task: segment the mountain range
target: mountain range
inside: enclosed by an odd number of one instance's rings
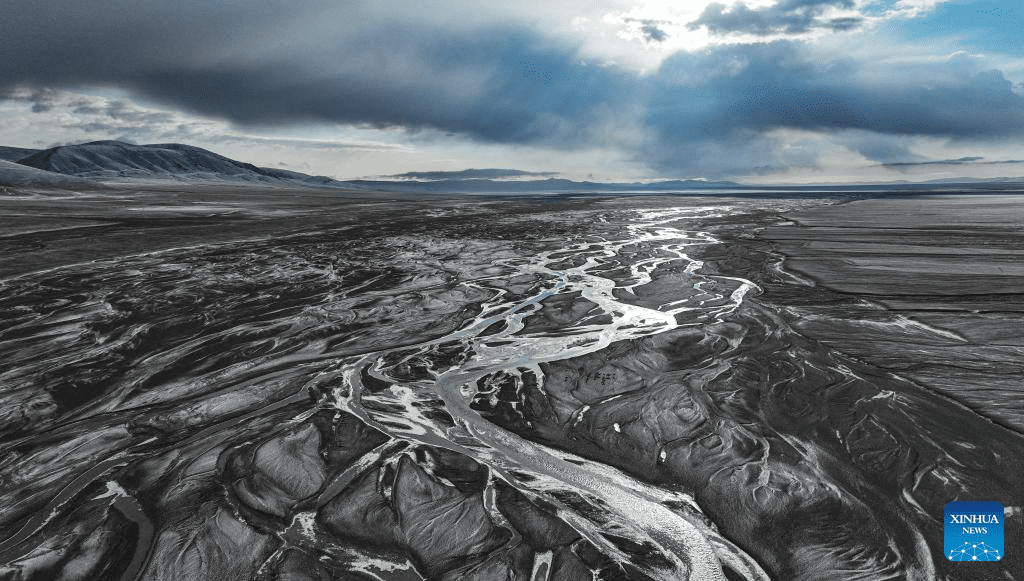
[[[260,167],[228,158],[201,148],[182,144],[136,145],[118,141],[99,141],[81,144],[58,146],[42,150],[0,146],[0,185],[31,185],[63,187],[160,180],[185,181],[200,184],[244,183],[408,192],[507,193],[593,191],[658,191],[699,188],[736,187],[735,183],[698,180],[680,180],[651,183],[612,183],[577,181],[556,178],[509,180],[474,177],[476,173],[457,172],[443,179],[359,180],[342,181],[284,170]],[[466,170],[480,172],[488,170]]]
[[[413,193],[567,193],[580,192],[631,193],[749,188],[762,189],[757,186],[743,185],[728,181],[680,180],[617,183],[580,181],[549,177],[545,179],[497,179],[486,177],[489,172],[514,170],[465,170],[461,172],[435,172],[440,179],[337,180],[280,169],[266,168],[234,160],[198,147],[181,144],[136,145],[119,141],[98,141],[88,143],[37,149],[0,147],[0,186],[29,186],[83,188],[154,181],[163,182],[185,182],[198,185],[239,184],[326,188]],[[1000,183],[1022,181],[1018,178],[978,179],[974,178],[951,178],[928,183]],[[859,184],[859,187],[912,187],[916,184]],[[828,187],[844,187],[838,183]]]

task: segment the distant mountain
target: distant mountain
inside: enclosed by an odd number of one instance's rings
[[[722,181],[688,180],[676,180],[646,183],[636,182],[626,182],[620,183],[577,181],[559,178],[551,178],[540,180],[449,179],[430,181],[349,180],[345,183],[357,188],[404,192],[461,193],[519,193],[624,192],[660,192],[701,189],[725,189],[741,187],[734,182]]]
[[[989,183],[1019,183],[1024,182],[1024,177],[1006,177],[984,178],[962,177],[950,178],[934,179],[923,183],[932,184],[956,184]]]
[[[515,169],[487,168],[480,169],[472,168],[455,171],[424,171],[408,172],[384,177],[392,179],[419,180],[453,180],[476,179],[493,179],[539,177],[548,177],[557,175],[557,172],[534,172]]]
[[[197,147],[180,144],[135,145],[117,141],[98,141],[84,144],[60,146],[43,150],[28,150],[30,154],[16,160],[18,164],[40,170],[84,178],[94,178],[102,181],[123,179],[162,179],[175,178],[193,181],[272,182],[285,181],[305,185],[327,185],[338,182],[325,177],[315,177],[291,171],[258,167],[231,159]],[[10,152],[15,148],[5,148]]]
[[[41,151],[37,149],[32,149],[8,147],[0,146],[0,160],[14,162],[26,157]]]
[[[135,145],[117,141],[98,141],[84,144],[61,146],[43,150],[20,150],[6,147],[7,155],[14,156],[18,150],[29,154],[16,160],[19,164],[41,170],[72,176],[110,181],[171,178],[192,181],[274,182],[283,181],[310,186],[329,186],[402,192],[461,193],[506,193],[598,191],[603,192],[628,191],[658,191],[737,186],[731,182],[710,182],[699,180],[688,180],[651,183],[621,183],[579,182],[566,179],[502,180],[493,177],[541,175],[517,170],[465,170],[461,172],[422,172],[405,176],[438,176],[446,179],[428,180],[352,180],[343,182],[284,170],[264,168],[234,160],[197,147],[180,144]]]
[[[52,174],[44,180],[44,174],[31,174],[36,182],[62,183],[54,175],[70,176],[100,182],[135,182],[151,180],[176,180],[199,184],[220,183],[264,183],[268,185],[283,183],[308,187],[325,187],[375,191],[433,194],[458,193],[510,193],[514,194],[578,192],[653,192],[738,187],[734,182],[712,182],[701,180],[681,180],[646,183],[633,182],[629,183],[581,182],[557,178],[511,180],[494,178],[551,175],[510,169],[490,170],[465,170],[457,172],[424,172],[406,174],[402,177],[439,177],[443,179],[385,180],[361,180],[339,181],[284,170],[265,168],[234,160],[197,147],[180,144],[135,145],[118,141],[99,141],[84,144],[60,146],[43,150],[0,148],[0,158],[14,161],[21,166]],[[8,167],[0,177],[0,183],[4,183],[5,176],[14,176]],[[28,173],[16,179],[24,181]]]

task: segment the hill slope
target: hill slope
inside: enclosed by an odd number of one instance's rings
[[[99,184],[90,180],[37,169],[0,159],[0,186],[28,186],[66,188],[96,188]]]

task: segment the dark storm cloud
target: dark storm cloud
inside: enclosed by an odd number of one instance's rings
[[[533,33],[506,29],[488,30],[458,38],[395,29],[376,31],[374,37],[352,43],[343,50],[359,50],[372,53],[367,61],[383,65],[371,72],[364,70],[364,63],[331,75],[303,74],[291,63],[263,70],[160,71],[139,79],[139,86],[148,93],[173,96],[203,112],[229,111],[232,120],[253,123],[274,117],[366,123],[378,126],[400,126],[412,129],[431,128],[495,142],[516,143],[563,141],[585,138],[581,132],[595,119],[596,109],[609,100],[618,101],[624,78],[612,71],[580,65],[571,50],[551,46]],[[411,71],[390,63],[416,63]]]
[[[377,31],[374,38],[344,46],[343,51],[361,50],[366,61],[337,72],[306,70],[299,61],[247,66],[169,67],[133,75],[125,84],[146,96],[187,108],[192,111],[249,125],[303,121],[326,121],[412,129],[435,129],[498,143],[552,143],[556,145],[586,138],[585,131],[606,102],[624,97],[615,93],[625,79],[612,71],[580,65],[570,52],[545,49],[543,39],[521,32],[495,29],[465,38],[441,38],[398,30]]]
[[[42,17],[38,3],[14,0],[14,20],[6,24],[14,36],[0,45],[0,91],[24,84],[44,87],[89,84],[113,85],[162,103],[246,125],[277,124],[299,121],[328,121],[414,129],[431,128],[495,142],[565,142],[581,138],[607,101],[622,102],[619,91],[627,77],[608,69],[580,64],[575,48],[547,40],[531,30],[511,27],[452,31],[423,26],[379,24],[325,39],[316,49],[289,50],[289,39],[270,41],[282,23],[266,14],[293,14],[305,8],[303,2],[285,10],[248,12],[248,5],[215,5],[180,1],[161,8],[111,1],[98,8],[60,2]],[[539,68],[546,72],[543,79],[529,73]]]
[[[1003,137],[1024,134],[1024,99],[1012,93],[1012,85],[997,71],[977,69],[970,60],[953,60],[939,63],[890,65],[891,71],[879,66],[866,67],[851,59],[822,60],[807,52],[803,45],[785,42],[747,46],[737,46],[697,53],[680,53],[668,59],[659,71],[654,99],[650,107],[646,123],[663,131],[666,137],[691,140],[727,135],[739,129],[763,132],[779,128],[818,130],[860,129],[882,134],[960,137]]]
[[[745,4],[739,3],[731,7],[718,3],[709,4],[698,18],[688,25],[693,31],[703,26],[715,34],[742,33],[762,36],[781,33],[792,34],[804,33],[816,28],[826,28],[834,30],[849,30],[860,26],[864,19],[857,17],[846,17],[826,20],[821,17],[830,9],[835,8],[849,9],[855,6],[854,0],[783,0],[770,6],[751,8]]]
[[[458,180],[481,179],[495,179],[515,177],[548,177],[557,175],[557,172],[533,172],[514,169],[487,168],[485,169],[470,169],[455,171],[442,171],[408,172],[384,177],[404,179],[427,180]]]
[[[4,0],[3,41],[0,45],[0,92],[22,82],[35,82],[42,85],[104,82],[119,82],[133,74],[175,64],[194,66],[222,59],[242,59],[253,49],[273,38],[273,33],[315,7],[307,0],[263,0],[251,2],[206,2],[198,0],[165,0],[157,3],[138,0],[101,0],[90,2],[55,0],[42,3],[31,0]]]

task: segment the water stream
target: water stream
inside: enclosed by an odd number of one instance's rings
[[[642,212],[619,239],[590,238],[538,256],[532,261],[510,260],[502,262],[521,274],[553,281],[541,291],[522,300],[507,300],[502,292],[486,303],[481,314],[458,331],[422,344],[368,354],[346,368],[345,381],[334,393],[339,406],[392,436],[461,452],[488,466],[509,483],[525,491],[543,494],[564,509],[559,514],[608,553],[618,553],[614,545],[602,539],[602,531],[627,536],[660,552],[662,566],[650,566],[645,572],[659,579],[724,579],[719,559],[749,579],[768,579],[757,563],[698,517],[699,509],[688,494],[647,485],[612,468],[526,440],[482,418],[469,404],[483,379],[503,374],[520,380],[523,373],[532,373],[542,387],[542,363],[594,353],[617,341],[640,338],[686,326],[714,323],[735,310],[754,284],[742,279],[718,277],[718,281],[700,274],[701,262],[686,255],[687,248],[719,242],[708,233],[676,229],[670,223],[699,214],[707,218],[712,210],[676,209]],[[564,293],[576,293],[595,305],[585,320],[556,332],[527,332],[524,320],[540,309],[543,300]],[[684,299],[652,308],[628,300],[638,288],[651,282],[651,273],[663,265],[682,261],[694,292]],[[612,517],[603,526],[592,522],[557,501],[559,490],[581,495]],[[426,369],[430,377],[411,381],[398,370],[412,363]],[[361,379],[365,374],[390,384],[389,389],[365,392]],[[445,415],[423,413],[433,394]],[[625,254],[640,252],[649,257],[641,260]],[[724,278],[730,293],[718,294]],[[516,474],[530,474],[529,482],[517,480]],[[691,513],[673,507],[691,506]],[[444,346],[444,357],[439,357],[438,346]],[[487,286],[485,278],[472,284]],[[453,364],[452,349],[460,353]],[[484,334],[497,326],[500,332]]]

